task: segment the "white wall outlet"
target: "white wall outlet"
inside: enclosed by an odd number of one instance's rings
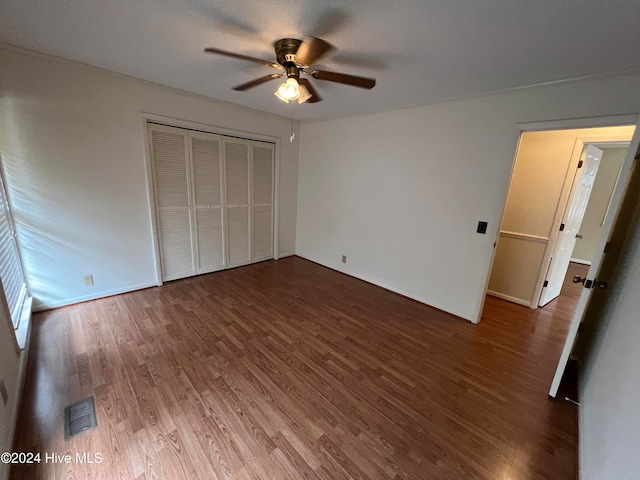
[[[347,263],[347,257],[346,255],[342,255],[342,263],[345,264]]]
[[[82,277],[84,286],[90,286],[94,285],[94,282],[93,275],[89,274],[90,275],[85,275]]]

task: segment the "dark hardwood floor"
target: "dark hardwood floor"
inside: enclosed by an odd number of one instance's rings
[[[22,411],[14,450],[58,454],[101,453],[102,464],[43,463],[13,467],[11,479],[167,479],[501,479],[572,479],[576,477],[577,407],[566,401],[551,401],[547,394],[579,290],[570,290],[543,309],[534,310],[488,297],[482,321],[477,326],[374,286],[295,257],[177,281],[153,288],[41,313],[35,317]],[[99,426],[68,441],[63,440],[63,406],[95,394]]]

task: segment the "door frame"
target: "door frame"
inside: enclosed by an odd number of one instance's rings
[[[494,237],[494,244],[487,273],[481,293],[477,302],[477,316],[472,319],[472,323],[479,323],[482,317],[490,280],[494,264],[500,233],[500,227],[503,223],[509,191],[515,170],[516,161],[523,133],[550,130],[561,130],[604,127],[610,127],[630,125],[637,125],[639,114],[635,113],[622,114],[593,117],[522,122],[517,124],[519,130],[511,167],[511,171],[501,204],[500,221]],[[539,297],[546,274],[546,269],[542,267],[534,293]],[[554,224],[558,229],[561,222],[561,214],[559,221],[557,211],[554,220]],[[548,265],[547,251],[546,253],[542,265]],[[596,145],[604,143],[594,139],[590,143]],[[611,139],[610,143],[615,143],[615,139]],[[554,246],[557,235],[553,239]],[[550,238],[547,250],[549,250]]]
[[[141,112],[141,137],[143,141],[143,147],[145,162],[145,173],[147,180],[147,194],[149,201],[149,214],[151,222],[151,238],[154,254],[156,285],[160,286],[163,284],[158,229],[155,206],[155,195],[153,181],[153,171],[148,131],[148,123],[156,123],[167,126],[238,138],[251,141],[265,142],[274,144],[274,178],[273,193],[274,197],[273,210],[273,256],[274,260],[279,260],[279,216],[280,170],[280,138],[262,134],[184,120],[151,113]]]
[[[587,282],[594,281],[600,273],[605,257],[606,244],[609,241],[619,219],[619,210],[626,198],[633,198],[634,192],[628,189],[637,162],[640,162],[640,114],[636,122],[636,129],[632,138],[615,187],[609,206],[615,206],[615,212],[610,208],[606,215],[602,233],[598,242],[593,260],[586,277]],[[570,323],[568,331],[554,375],[550,385],[549,396],[555,398],[567,364],[577,338],[579,328],[586,314],[592,298],[593,288],[584,287],[582,291],[578,304]],[[617,258],[615,262],[619,262],[622,258]]]
[[[556,249],[560,232],[560,226],[564,219],[565,213],[569,205],[570,197],[574,182],[578,173],[578,164],[583,151],[588,145],[604,145],[609,143],[616,144],[625,141],[623,137],[615,135],[595,135],[591,136],[578,137],[572,151],[571,158],[558,204],[556,210],[549,237],[536,283],[536,287],[531,298],[530,309],[537,309],[539,306],[539,302],[550,265],[552,257]],[[589,128],[602,128],[618,126],[621,125],[606,125],[599,127],[586,127]]]

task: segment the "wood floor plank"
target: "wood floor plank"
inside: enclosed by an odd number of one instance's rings
[[[488,296],[481,323],[474,325],[393,293],[295,257],[175,281],[157,287],[40,313],[35,316],[22,409],[14,451],[103,454],[102,464],[45,463],[12,467],[11,479],[81,479],[165,480],[198,479],[232,480],[299,479],[316,480],[535,479],[576,479],[577,408],[569,402],[548,399],[547,392],[580,291],[569,281],[574,274],[584,274],[584,267],[572,263],[562,296],[537,311]],[[94,394],[99,426],[65,442],[61,420],[64,405]]]

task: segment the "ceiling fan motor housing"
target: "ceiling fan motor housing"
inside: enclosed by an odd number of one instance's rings
[[[302,41],[297,39],[286,38],[277,41],[275,44],[275,52],[278,63],[287,69],[288,76],[290,76],[289,67],[292,66],[296,68],[296,77],[297,75],[297,66],[295,62],[295,55]]]

